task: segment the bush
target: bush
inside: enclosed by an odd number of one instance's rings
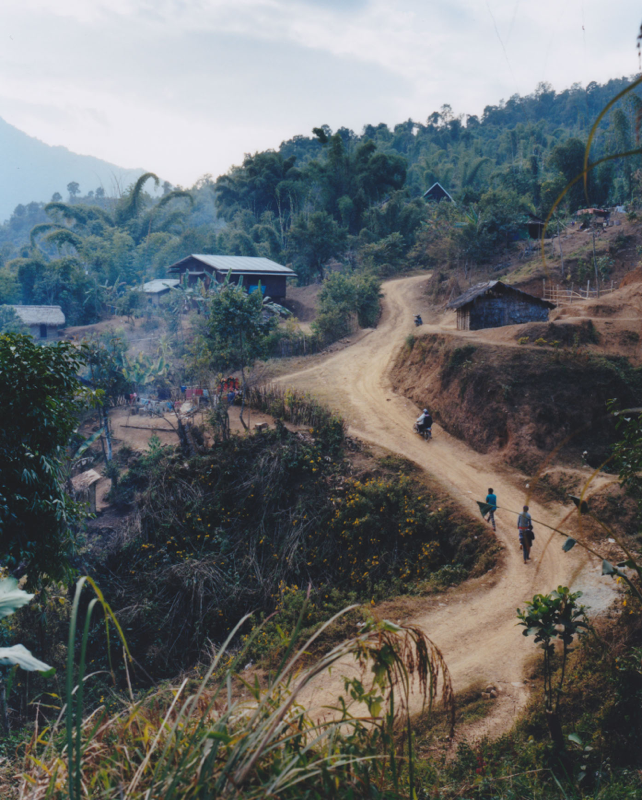
[[[327,277],[318,298],[318,316],[312,327],[325,341],[333,341],[354,332],[357,324],[361,327],[371,327],[376,324],[380,311],[380,281],[375,275],[364,273],[357,273],[350,275],[336,272]]]
[[[342,437],[342,421],[332,417],[314,427],[312,433],[290,433],[282,426],[247,437],[235,437],[188,461],[168,447],[140,458],[121,479],[121,492],[135,494],[139,509],[138,535],[121,551],[111,554],[97,573],[130,636],[131,647],[150,672],[168,674],[195,661],[208,638],[219,642],[245,613],[259,607],[269,613],[279,607],[285,592],[311,585],[319,600],[335,587],[345,599],[352,591],[360,600],[370,600],[377,585],[386,584],[397,592],[412,591],[415,584],[446,564],[459,564],[468,572],[488,544],[478,526],[462,526],[450,512],[408,478],[394,475],[361,481],[348,477],[348,466],[337,447],[327,446]]]

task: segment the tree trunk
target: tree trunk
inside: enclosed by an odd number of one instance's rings
[[[103,422],[105,433],[105,437],[107,444],[107,449],[106,460],[111,463],[112,459],[112,446],[111,435],[109,427],[109,423],[107,411],[103,404],[101,407],[102,412]]]
[[[562,730],[560,717],[557,712],[546,710],[546,717],[550,735],[554,748],[556,754],[564,770],[569,774],[571,766],[570,760]]]
[[[0,675],[0,714],[3,732],[5,736],[8,736],[10,732],[10,728],[7,705],[6,690],[6,685],[4,675]]]

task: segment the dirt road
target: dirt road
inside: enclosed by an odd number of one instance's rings
[[[530,563],[524,564],[518,545],[515,513],[497,511],[497,534],[506,549],[503,565],[490,576],[430,601],[412,622],[421,626],[443,652],[459,691],[479,680],[497,685],[501,691],[495,710],[474,733],[495,735],[507,729],[528,695],[524,682],[524,663],[537,652],[531,640],[525,640],[516,624],[515,609],[536,593],[550,591],[561,584],[584,590],[584,602],[597,612],[606,608],[614,595],[610,579],[599,577],[599,567],[579,547],[564,555],[559,536],[536,525],[537,536]],[[414,461],[439,481],[470,513],[479,514],[475,501],[484,499],[489,485],[495,489],[501,508],[519,510],[525,502],[526,488],[489,456],[479,454],[435,425],[433,441],[426,442],[411,431],[413,422],[420,411],[408,400],[394,394],[388,374],[392,359],[414,328],[412,317],[425,275],[384,283],[383,315],[379,326],[352,346],[314,366],[278,379],[280,383],[309,391],[348,419],[351,434],[382,446]],[[339,675],[348,673],[350,666],[344,663],[313,686],[303,702],[316,709],[332,703],[343,687]],[[533,518],[554,526],[567,511],[529,502]]]

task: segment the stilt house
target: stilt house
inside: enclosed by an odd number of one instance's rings
[[[548,321],[549,313],[555,304],[496,280],[482,283],[470,288],[455,300],[448,304],[448,308],[455,309],[457,313],[457,330],[475,330],[538,321]]]

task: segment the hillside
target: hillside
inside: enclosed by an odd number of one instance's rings
[[[118,194],[141,175],[144,170],[123,168],[91,156],[76,154],[61,146],[51,146],[21,131],[0,118],[0,150],[3,156],[0,166],[0,220],[7,220],[17,205],[33,202],[48,202],[56,191],[65,196],[67,184],[76,181],[84,193],[102,186],[107,195]]]

